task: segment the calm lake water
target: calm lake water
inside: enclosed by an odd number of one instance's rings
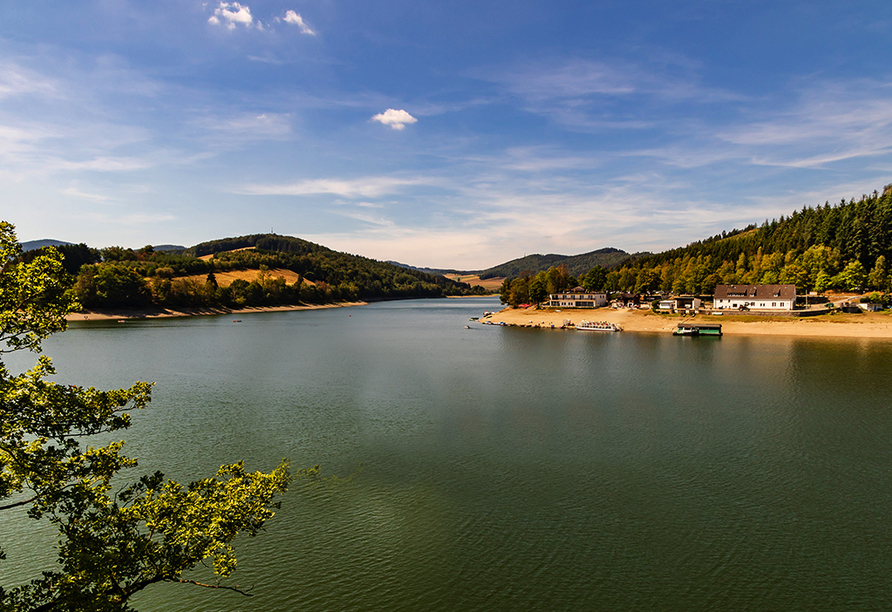
[[[322,466],[323,474],[341,478],[295,485],[263,535],[238,541],[240,567],[230,582],[253,588],[253,597],[180,585],[152,587],[134,602],[141,611],[312,611],[849,610],[892,610],[892,343],[881,341],[822,341],[787,338],[677,338],[666,335],[583,333],[464,325],[498,301],[477,299],[386,302],[357,308],[248,315],[157,321],[79,324],[44,344],[59,370],[58,380],[111,388],[142,380],[157,381],[152,404],[124,436],[143,473],[159,470],[184,481],[211,474],[220,464],[244,458],[250,469],[270,469],[285,456],[297,467]],[[0,565],[2,583],[15,583],[53,559],[39,552],[53,538],[31,523],[4,516],[0,537],[11,558]],[[32,358],[12,355],[6,362],[22,365]]]

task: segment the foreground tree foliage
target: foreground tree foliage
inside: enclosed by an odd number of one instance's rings
[[[158,582],[201,583],[185,578],[183,573],[210,558],[217,577],[227,578],[237,566],[231,543],[238,534],[256,535],[271,516],[292,477],[285,461],[270,473],[247,472],[241,462],[224,466],[213,476],[183,486],[156,473],[122,488],[120,471],[137,466],[136,460],[122,454],[123,441],[96,447],[82,445],[91,436],[129,428],[132,411],[148,406],[152,384],[137,381],[131,388],[105,391],[47,381],[55,372],[49,358],[41,355],[31,370],[14,376],[0,361],[0,520],[7,513],[26,512],[31,519],[49,521],[59,532],[58,555],[59,568],[11,590],[0,589],[0,611],[49,610],[126,611],[132,595]],[[50,250],[25,262],[11,224],[0,221],[0,354],[22,349],[39,353],[42,339],[66,328],[64,316],[78,306],[66,289],[69,281],[57,252]],[[217,583],[200,586],[241,590]],[[299,472],[303,476],[317,475],[318,468]]]

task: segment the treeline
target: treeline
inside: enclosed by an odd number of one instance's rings
[[[615,292],[624,291],[640,293],[663,292],[710,295],[718,284],[795,284],[798,292],[837,290],[872,290],[887,292],[892,289],[887,261],[892,255],[892,185],[887,185],[882,194],[877,192],[833,205],[828,203],[814,208],[805,207],[789,216],[721,234],[675,249],[637,259],[630,259],[608,271],[600,267],[592,268],[578,283],[587,290]],[[506,302],[511,303],[510,292],[517,280],[517,294],[523,297],[522,286],[527,285],[529,301],[533,303],[532,286],[539,275],[526,274],[505,281],[509,288]]]
[[[503,282],[500,289],[500,297],[501,303],[516,307],[523,304],[537,304],[547,300],[550,294],[571,290],[580,285],[587,289],[595,285],[602,285],[607,273],[606,269],[600,266],[595,266],[580,281],[572,276],[567,265],[562,262],[560,265],[552,267],[545,271],[541,271],[535,275],[525,274],[512,278],[506,278]]]
[[[483,288],[361,257],[338,252],[295,238],[273,235],[254,235],[203,243],[180,253],[157,252],[150,246],[137,250],[114,247],[100,250],[86,249],[85,245],[74,245],[71,260],[64,247],[57,249],[64,252],[69,270],[75,277],[72,290],[84,307],[97,309],[147,307],[232,307],[386,299],[486,294]],[[237,279],[225,287],[218,283],[216,274],[236,270],[259,270],[254,280]],[[298,281],[290,284],[270,271],[284,268],[298,275]],[[201,260],[199,254],[213,256]],[[231,250],[254,247],[250,250]]]

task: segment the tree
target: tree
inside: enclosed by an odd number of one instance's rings
[[[511,277],[506,277],[503,281],[500,287],[500,304],[507,304],[509,300],[511,288]]]
[[[844,288],[850,291],[860,290],[865,284],[867,276],[860,261],[856,260],[849,263],[840,275]]]
[[[887,285],[887,278],[886,263],[885,256],[881,255],[876,259],[874,268],[871,271],[868,278],[868,282],[871,287],[881,290],[885,290]]]
[[[522,304],[530,302],[529,289],[529,277],[524,276],[514,279],[511,283],[508,298],[509,305],[515,308]]]
[[[607,273],[605,269],[599,265],[592,268],[582,279],[582,287],[588,291],[598,291],[603,290],[606,283]]]
[[[136,460],[122,454],[123,441],[96,448],[81,446],[92,435],[127,429],[133,411],[147,407],[151,398],[151,383],[138,382],[127,389],[104,391],[72,385],[61,385],[45,380],[56,373],[49,358],[40,355],[33,369],[15,376],[0,361],[0,513],[26,510],[30,518],[47,520],[59,531],[59,570],[46,572],[26,585],[0,591],[0,610],[127,611],[130,596],[158,582],[200,583],[182,578],[183,572],[210,558],[217,576],[228,577],[238,564],[231,543],[240,532],[255,536],[278,505],[276,498],[285,491],[291,478],[286,461],[269,473],[247,472],[241,462],[224,466],[213,476],[184,486],[156,472],[112,493],[111,479],[120,487],[122,470],[136,466]],[[40,353],[42,339],[66,328],[65,315],[76,307],[58,252],[49,250],[29,263],[23,262],[12,224],[0,222],[0,354],[20,349]],[[300,475],[317,475],[318,469],[300,471]],[[201,586],[240,590],[219,584]]]
[[[547,285],[546,281],[538,275],[532,279],[529,284],[529,296],[532,303],[537,304],[543,302],[548,298]]]

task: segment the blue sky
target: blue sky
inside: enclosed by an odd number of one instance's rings
[[[305,0],[225,2],[116,0],[56,2],[34,0],[6,5],[0,33],[0,217],[16,224],[20,240],[54,238],[97,245],[192,244],[209,239],[274,230],[352,253],[432,267],[482,268],[531,253],[580,253],[604,247],[658,251],[813,205],[867,194],[892,182],[892,2],[639,1],[545,2],[523,0],[456,2]]]

